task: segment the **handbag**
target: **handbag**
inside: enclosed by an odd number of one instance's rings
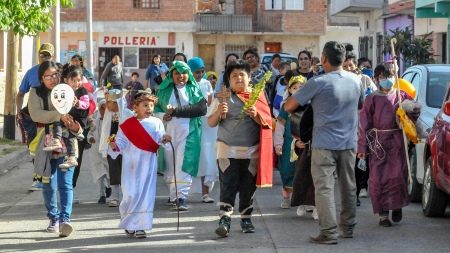
[[[289,118],[290,124],[291,134],[295,139],[299,139],[306,144],[312,140],[313,120],[313,110],[311,104],[307,104],[303,106],[299,106],[290,116]]]

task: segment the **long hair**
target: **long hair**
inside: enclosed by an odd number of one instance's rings
[[[48,96],[49,92],[50,92],[45,85],[42,79],[45,72],[46,71],[50,68],[55,68],[59,73],[59,69],[57,64],[51,61],[45,61],[41,63],[38,68],[38,79],[40,83],[40,86],[36,87],[36,93],[40,98],[44,98]]]
[[[68,64],[63,65],[62,78],[70,79],[79,76],[83,76],[83,72],[81,68],[80,67]]]

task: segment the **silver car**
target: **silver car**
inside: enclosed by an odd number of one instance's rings
[[[450,65],[446,64],[427,64],[425,65],[416,65],[407,69],[402,78],[412,83],[416,90],[416,96],[414,99],[422,104],[422,111],[419,119],[428,134],[433,126],[434,118],[438,113],[442,105],[448,84],[450,83]],[[421,136],[422,142],[415,145],[410,145],[409,153],[413,182],[409,184],[409,192],[412,202],[420,202],[422,198],[422,186],[424,179],[424,165],[426,161],[424,161],[424,148],[426,140],[426,136]]]

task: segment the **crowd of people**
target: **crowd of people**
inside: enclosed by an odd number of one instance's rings
[[[395,115],[399,99],[409,101],[411,105],[406,113],[414,122],[419,118],[421,106],[404,91],[398,98],[394,89],[395,64],[381,63],[372,71],[369,59],[357,59],[350,47],[331,40],[324,47],[320,57],[313,57],[309,51],[301,51],[298,55],[298,67],[283,61],[278,53],[273,55],[270,64],[261,64],[257,49],[247,49],[241,59],[235,52],[226,56],[225,70],[219,74],[206,68],[203,59],[196,57],[190,59],[178,52],[170,63],[161,62],[161,56],[155,54],[145,76],[145,86],[139,82],[139,73],[134,72],[129,83],[123,85],[123,71],[119,56],[114,56],[103,72],[98,87],[94,77],[83,65],[83,57],[78,55],[73,56],[70,63],[62,66],[51,61],[54,53],[52,44],[43,44],[40,49],[40,64],[28,71],[23,80],[16,98],[17,108],[22,108],[24,93],[30,93],[27,105],[18,114],[18,123],[25,126],[28,121],[35,122],[36,129],[21,127],[34,159],[34,181],[31,190],[42,188],[49,225],[46,231],[58,233],[63,237],[69,236],[73,229],[70,219],[73,203],[79,202],[74,191],[84,154],[90,156],[92,177],[98,188],[98,204],[105,204],[110,197],[108,207],[119,207],[121,218],[119,225],[129,237],[146,238],[146,230],[152,230],[157,174],[162,174],[168,189],[167,205],[182,211],[189,210],[188,199],[196,193],[200,193],[202,203],[215,203],[210,195],[215,183],[219,182],[219,223],[215,230],[216,235],[228,237],[236,198],[239,192],[239,205],[240,225],[244,234],[256,232],[252,222],[253,201],[257,187],[271,187],[274,167],[280,174],[282,183],[279,206],[285,210],[295,206],[297,215],[303,217],[310,211],[312,218],[319,221],[320,233],[310,238],[311,243],[336,244],[339,233],[344,238],[351,238],[356,224],[356,209],[361,203],[358,197],[366,197],[370,193],[374,213],[380,215],[379,226],[390,227],[389,211],[393,222],[402,221],[402,207],[409,205],[407,186],[407,172],[402,135]],[[66,83],[73,89],[75,97],[72,110],[66,114],[60,114],[50,100],[53,88],[60,83]],[[339,187],[341,205],[338,223],[334,198],[335,179]],[[104,92],[104,99],[97,101],[97,92]],[[57,204],[57,191],[60,197],[60,209]]]

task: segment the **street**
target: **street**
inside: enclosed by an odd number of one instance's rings
[[[118,228],[119,218],[118,208],[109,207],[105,204],[97,204],[98,199],[96,186],[93,182],[88,164],[90,158],[84,156],[82,170],[75,190],[82,202],[73,206],[72,223],[75,230],[68,238],[59,238],[58,235],[46,232],[48,222],[41,192],[26,192],[31,183],[32,163],[27,161],[0,177],[0,252],[78,252],[82,251],[95,252],[265,252],[442,252],[449,252],[450,208],[444,218],[427,218],[423,216],[420,204],[411,204],[403,210],[403,221],[389,228],[379,227],[378,216],[373,214],[369,198],[361,198],[362,204],[357,209],[357,225],[352,239],[338,238],[338,245],[317,245],[309,242],[309,236],[318,234],[319,230],[318,221],[313,220],[308,212],[304,217],[296,217],[296,206],[289,209],[281,209],[281,182],[278,171],[274,172],[274,188],[257,189],[253,221],[257,231],[253,234],[244,234],[240,231],[239,218],[236,210],[232,218],[231,231],[228,238],[219,238],[214,232],[218,222],[218,199],[219,193],[217,184],[211,195],[217,203],[211,204],[202,203],[200,195],[189,196],[187,200],[189,210],[180,214],[180,231],[176,232],[177,224],[177,212],[166,205],[168,193],[162,176],[158,176],[157,194],[155,207],[154,230],[148,231],[148,238],[140,240],[126,237],[123,230]]]

